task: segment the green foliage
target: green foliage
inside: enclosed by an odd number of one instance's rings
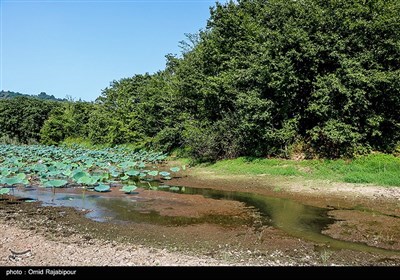
[[[0,182],[1,183],[7,186],[12,186],[21,184],[26,185],[28,184],[28,182],[26,178],[26,174],[22,173],[18,173],[13,176],[9,177],[3,176],[5,175],[0,176],[1,181]],[[14,171],[13,172],[14,174]]]
[[[263,174],[289,176],[296,176],[308,179],[320,179],[353,183],[369,183],[390,186],[400,186],[400,158],[385,154],[371,154],[367,156],[359,156],[352,160],[307,160],[301,161],[278,159],[266,159],[243,157],[232,160],[226,160],[220,161],[205,168],[227,174],[234,174],[257,175]]]
[[[317,153],[323,157],[334,158],[338,157],[343,156],[351,157],[357,154],[362,154],[368,151],[368,147],[364,146],[361,146],[360,141],[362,138],[362,136],[352,125],[340,122],[336,120],[331,119],[321,126],[315,127],[309,131],[314,148]]]
[[[45,184],[44,183],[45,187],[50,187],[55,188],[62,187],[68,184],[68,181],[66,180],[51,180],[47,181]]]
[[[192,123],[188,122],[185,126],[185,128],[182,136],[185,140],[184,144],[185,146],[185,153],[189,156],[197,159],[201,161],[210,161],[214,160],[218,158],[218,143],[215,138],[215,135],[210,127],[201,127],[200,122],[193,121]]]
[[[2,90],[1,92],[0,90],[0,99],[9,99],[17,97],[26,97],[38,99],[42,100],[61,101],[66,101],[66,99],[63,99],[55,98],[54,95],[49,95],[44,92],[41,92],[41,93],[37,95],[33,95],[23,94],[18,92],[6,91]]]
[[[110,186],[108,185],[100,184],[94,188],[95,191],[100,192],[106,192],[110,191]]]
[[[242,1],[218,4],[213,8],[205,31],[200,32],[191,48],[185,51],[181,60],[170,56],[166,69],[173,69],[175,75],[173,95],[177,95],[174,106],[185,118],[183,129],[173,131],[181,135],[169,139],[179,139],[187,154],[202,161],[207,161],[244,155],[253,156],[275,155],[289,157],[291,147],[300,141],[306,155],[333,158],[367,153],[371,150],[392,151],[400,136],[399,130],[400,118],[396,112],[400,111],[399,88],[399,45],[400,15],[394,11],[399,9],[399,1],[373,1],[366,4],[362,1],[289,1],[276,0],[272,1]]]
[[[40,130],[52,110],[60,106],[61,102],[45,101],[27,97],[16,97],[11,99],[0,99],[0,137],[4,142],[13,143],[23,143],[25,144],[38,142],[40,139]]]
[[[128,143],[137,143],[137,147],[145,147],[151,142],[151,138],[156,136],[158,132],[164,129],[169,120],[171,110],[170,106],[172,96],[168,93],[170,87],[167,72],[160,72],[153,75],[136,75],[131,78],[126,78],[119,81],[114,81],[109,88],[105,89],[102,94],[97,100],[98,106],[96,112],[93,113],[90,122],[89,133],[89,137],[93,143],[105,143],[110,145],[114,145]],[[160,142],[162,142],[162,136],[160,135]]]
[[[395,156],[400,158],[400,142],[398,142],[393,151],[393,155],[395,155]]]
[[[126,185],[124,186],[119,190],[124,192],[128,194],[129,194],[133,191],[137,189],[138,188],[134,185]]]
[[[378,154],[373,154],[368,156],[356,158],[352,163],[347,169],[343,171],[344,177],[344,182],[363,183],[376,183],[384,185],[395,186],[400,186],[400,159],[394,157],[390,155]]]
[[[9,193],[10,192],[10,188],[1,188],[0,191],[0,195],[4,195]]]
[[[69,148],[73,148],[78,146],[84,148],[88,149],[105,148],[106,145],[96,145],[92,144],[90,140],[88,138],[78,137],[68,137],[58,144],[61,144],[61,146],[64,146]]]
[[[173,172],[179,172],[180,171],[180,167],[172,167],[169,169]],[[170,176],[168,175],[167,175],[165,176]]]
[[[290,158],[295,151],[309,158],[329,158],[352,157],[377,151],[395,154],[400,141],[400,15],[400,2],[396,0],[305,0],[297,1],[275,0],[241,0],[215,4],[210,11],[210,17],[205,28],[196,34],[187,34],[187,40],[182,42],[182,56],[166,55],[166,69],[153,74],[140,74],[114,81],[101,94],[95,103],[67,102],[56,108],[34,104],[0,103],[0,139],[23,142],[40,140],[43,144],[59,144],[68,139],[83,138],[91,144],[111,147],[122,144],[131,145],[134,149],[149,148],[167,152],[177,149],[199,161],[212,161],[243,156],[274,156]],[[19,97],[5,101],[11,102]]]
[[[93,189],[99,192],[104,192],[109,191],[111,184],[140,183],[148,183],[155,180],[155,176],[161,176],[170,175],[170,172],[164,171],[159,171],[160,165],[166,159],[167,155],[158,152],[134,151],[122,147],[114,148],[92,149],[86,149],[77,146],[72,148],[51,146],[33,145],[25,145],[21,146],[11,145],[0,145],[0,187],[6,191],[3,187],[14,187],[30,185],[40,187],[55,188],[76,186]],[[122,191],[136,189],[129,186]],[[180,168],[172,168],[173,172],[178,172]]]
[[[157,176],[158,175],[158,171],[154,170],[147,173],[147,174],[151,176]]]
[[[220,171],[225,173],[234,174],[258,175],[263,174],[275,175],[290,176],[299,176],[304,174],[297,169],[294,161],[283,160],[279,159],[263,159],[247,157],[241,157],[236,159],[230,160],[223,160],[216,163],[210,166],[211,169]]]
[[[90,117],[94,109],[94,104],[86,102],[64,102],[63,105],[53,110],[49,117],[42,126],[40,133],[41,143],[49,145],[55,145],[60,143],[69,138],[78,138],[87,137],[88,133],[88,123],[90,123]]]

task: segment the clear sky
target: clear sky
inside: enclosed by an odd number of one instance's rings
[[[70,96],[76,100],[80,99],[90,101],[95,100],[112,81],[137,74],[152,73],[165,68],[165,55],[169,53],[180,54],[179,41],[186,39],[184,33],[195,33],[204,28],[209,17],[209,7],[214,5],[216,1],[198,0],[177,1],[172,0],[148,1],[107,1],[33,0],[29,1],[17,0],[0,0],[1,34],[0,89],[30,94],[44,92],[59,98]]]

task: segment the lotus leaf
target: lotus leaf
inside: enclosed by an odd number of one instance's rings
[[[147,173],[147,174],[151,176],[157,176],[158,175],[158,171],[154,170]]]
[[[94,188],[95,191],[100,192],[106,192],[110,190],[110,186],[108,185],[100,184]]]
[[[173,172],[177,172],[180,171],[180,168],[178,167],[172,167],[169,169]]]
[[[160,176],[166,177],[171,175],[170,174],[170,173],[165,171],[161,171],[160,173],[159,171]]]
[[[127,175],[132,176],[137,176],[141,173],[139,171],[135,170],[130,170],[124,173]]]
[[[134,185],[126,185],[124,186],[119,190],[124,192],[126,193],[130,193],[138,188]]]
[[[10,188],[1,188],[0,191],[0,195],[8,194],[10,192]]]
[[[54,187],[56,188],[64,186],[69,182],[66,180],[51,180],[47,181],[44,185],[46,187]]]

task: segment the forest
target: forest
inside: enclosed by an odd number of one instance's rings
[[[0,141],[4,143],[40,143],[48,145],[59,145],[68,142],[81,142],[112,147],[125,144],[136,149],[144,148],[164,152],[176,151],[180,155],[190,157],[200,161],[212,161],[243,156],[294,158],[348,158],[373,152],[400,153],[400,0],[300,0],[296,1],[276,0],[243,0],[216,4],[210,8],[210,16],[204,28],[195,34],[186,34],[186,40],[180,42],[182,54],[166,54],[166,67],[155,73],[138,74],[112,81],[94,102],[65,100],[61,102],[21,96],[0,99]]]
[[[43,92],[39,93],[38,95],[34,95],[24,94],[17,92],[0,90],[0,99],[6,99],[18,97],[24,97],[22,96],[28,97],[45,100],[60,101],[67,101],[67,99],[63,99],[55,98],[54,95],[48,95],[47,93]]]

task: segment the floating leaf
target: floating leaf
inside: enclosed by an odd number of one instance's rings
[[[127,175],[124,176],[123,177],[122,175],[121,180],[125,181],[125,180],[129,179],[129,176]]]
[[[60,172],[64,175],[68,177],[71,176],[72,172],[72,170],[68,169],[64,170],[63,170]]]
[[[16,175],[16,179],[17,178],[22,181],[23,180],[26,178],[26,174],[22,173],[20,173]]]
[[[124,173],[127,175],[132,176],[137,176],[141,173],[139,171],[135,170],[130,170]]]
[[[77,181],[77,183],[87,185],[93,185],[97,183],[98,179],[99,178],[88,175],[84,175],[86,176],[80,177]]]
[[[32,170],[33,168],[33,170],[38,172],[47,171],[47,169],[48,169],[46,165],[42,164],[35,164],[37,165],[33,166]]]
[[[79,181],[79,179],[82,179],[80,178],[90,175],[87,172],[79,171],[75,173],[74,172],[72,177],[75,181]]]
[[[157,176],[158,175],[158,171],[154,170],[147,173],[147,174],[151,176]]]
[[[161,171],[160,173],[159,171],[160,176],[166,177],[170,176],[170,173],[165,171]]]
[[[165,180],[169,180],[173,179],[169,176],[166,176],[162,178]]]
[[[55,170],[53,171],[51,171],[47,172],[47,177],[55,177],[61,174],[61,171]]]
[[[110,186],[109,185],[99,184],[98,186],[94,187],[94,190],[98,192],[106,192],[110,190]]]
[[[116,171],[112,171],[111,170],[110,175],[115,178],[120,176],[121,173]]]
[[[124,186],[119,190],[124,192],[126,193],[130,193],[138,188],[134,185],[126,185]]]
[[[178,187],[174,186],[169,188],[171,189],[169,190],[174,191],[178,191],[181,189]]]
[[[3,183],[11,186],[17,184],[23,184],[25,181],[26,175],[22,173],[20,173],[13,177],[9,178],[7,178],[3,179]]]
[[[100,181],[106,180],[109,180],[110,176],[110,174],[106,172],[104,172],[100,177],[99,175],[100,180],[99,178]]]
[[[18,167],[11,167],[9,170],[12,172],[10,173],[14,173],[18,171]]]
[[[51,180],[47,181],[44,185],[46,187],[55,187],[55,188],[64,186],[69,182],[65,180]]]
[[[0,195],[8,194],[10,192],[10,188],[1,188],[0,191]]]
[[[160,161],[164,160],[167,156],[165,155],[159,155],[161,156],[157,156],[156,159]]]
[[[159,187],[157,188],[162,189],[167,189],[171,187],[167,185],[159,185]]]
[[[134,167],[136,164],[136,162],[135,162],[125,161],[127,162],[123,162],[117,166],[121,167],[123,169],[128,169],[126,168]]]
[[[9,175],[10,173],[11,175],[11,171],[9,170],[3,170],[1,174],[1,176],[4,176],[5,177]]]
[[[177,172],[180,171],[180,168],[178,167],[172,167],[169,169],[173,172]]]

